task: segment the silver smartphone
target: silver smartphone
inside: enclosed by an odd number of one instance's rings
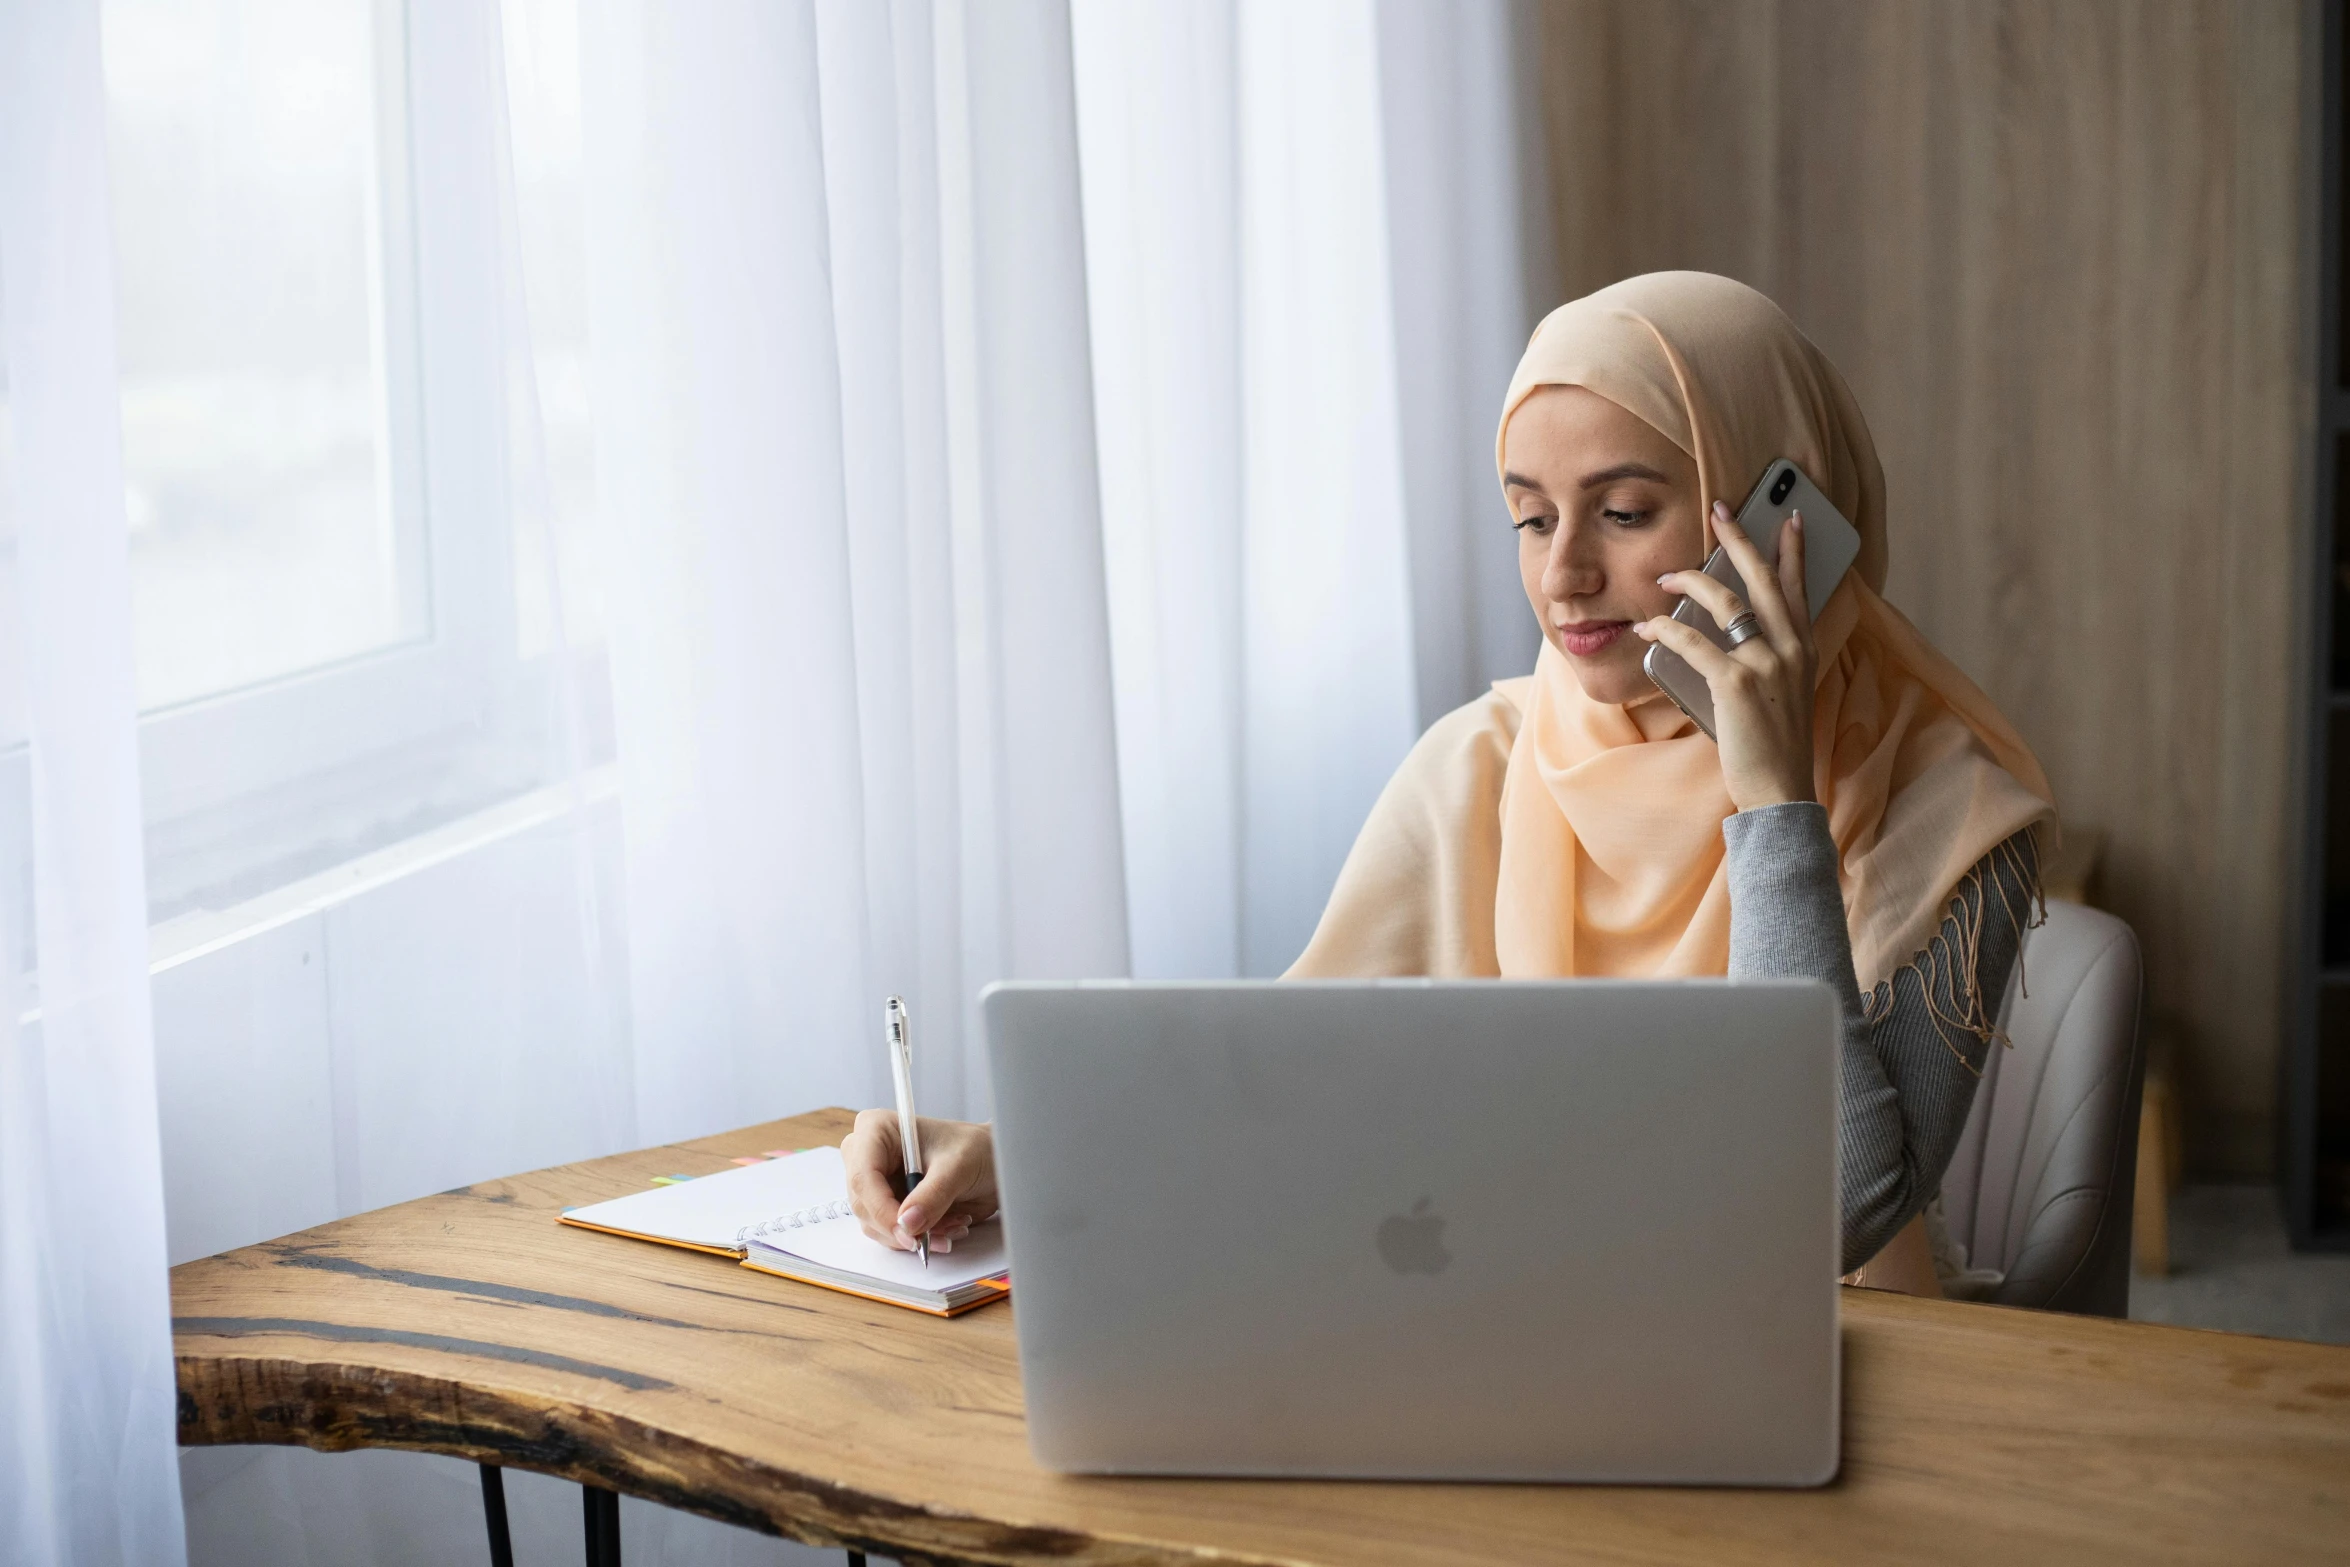
[[[1861,541],[1857,531],[1794,462],[1783,458],[1770,463],[1738,513],[1737,522],[1765,560],[1775,568],[1781,523],[1792,513],[1802,513],[1807,598],[1810,615],[1815,619],[1858,555]],[[1710,738],[1717,738],[1710,689],[1704,677],[1676,653],[1660,644],[1650,646],[1642,664],[1646,674]],[[1731,645],[1722,629],[1694,598],[1684,598],[1672,618],[1695,628],[1725,650]],[[1716,547],[1703,567],[1704,573],[1727,586],[1744,601],[1748,598],[1745,584],[1723,548]]]

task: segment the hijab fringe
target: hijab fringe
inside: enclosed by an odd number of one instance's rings
[[[2046,923],[2046,899],[2039,873],[2039,831],[2037,823],[2001,842],[1966,872],[1954,890],[1945,919],[1921,949],[1869,992],[1863,1003],[1863,1019],[1873,1027],[1892,1009],[1894,984],[1904,971],[1919,978],[1926,1009],[1939,1037],[1969,1073],[1979,1078],[1983,1070],[1958,1042],[1958,1037],[2012,1049],[2012,1042],[1994,1019],[1981,986],[1973,981],[1979,973],[1980,941],[1989,898],[1995,890],[2011,923],[2018,928],[2017,974],[2023,995],[2029,995],[2021,932]],[[2020,921],[2007,884],[2010,879],[2020,888],[2024,906]],[[1964,982],[1964,1005],[1957,1003]]]

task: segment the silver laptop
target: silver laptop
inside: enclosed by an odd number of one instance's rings
[[[1031,1449],[1045,1467],[1084,1472],[1769,1485],[1824,1484],[1838,1468],[1835,1001],[1818,983],[1417,981],[1001,984],[982,997],[997,1112],[997,1146]]]

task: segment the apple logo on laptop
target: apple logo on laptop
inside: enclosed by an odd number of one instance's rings
[[[1384,1262],[1393,1272],[1437,1274],[1448,1266],[1452,1256],[1442,1243],[1441,1233],[1447,1221],[1429,1211],[1430,1199],[1423,1197],[1414,1204],[1410,1213],[1392,1215],[1381,1222],[1377,1232],[1377,1246]]]

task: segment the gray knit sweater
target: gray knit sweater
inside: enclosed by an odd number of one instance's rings
[[[2030,905],[2036,862],[2028,829],[1985,858],[1955,894],[1940,931],[1931,1006],[1918,968],[1904,968],[1865,1005],[1857,987],[1826,810],[1815,803],[1798,803],[1733,814],[1724,822],[1731,914],[1728,973],[1733,978],[1818,978],[1835,989],[1842,1012],[1839,1133],[1843,1270],[1864,1264],[1933,1198],[1960,1137],[1990,1043],[1945,1020],[1970,1017],[1975,995],[1983,996],[1982,1016],[1996,1015],[2019,950],[2019,917]],[[1961,939],[1961,913],[1980,921],[1973,947]],[[1971,954],[1972,973],[1955,972]]]

